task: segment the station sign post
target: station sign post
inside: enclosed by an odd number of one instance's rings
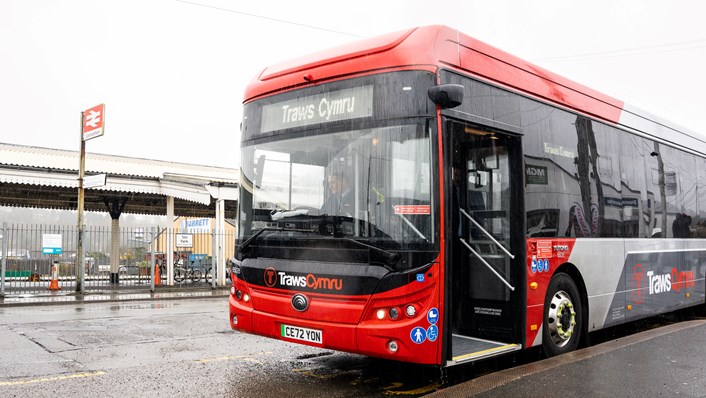
[[[82,293],[84,289],[84,279],[85,275],[84,262],[85,255],[84,251],[83,242],[85,233],[84,216],[84,186],[85,164],[85,141],[104,135],[105,117],[105,104],[99,104],[81,112],[80,147],[80,158],[78,184],[78,231],[76,275],[76,291]],[[93,181],[90,182],[95,186]]]

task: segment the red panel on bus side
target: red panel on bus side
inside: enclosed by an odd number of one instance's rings
[[[575,244],[575,239],[551,238],[534,238],[527,240],[526,252],[527,256],[527,308],[526,343],[528,347],[532,346],[542,326],[544,311],[544,302],[549,284],[552,276],[559,266],[568,261]]]

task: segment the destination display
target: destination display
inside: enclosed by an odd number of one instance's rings
[[[261,129],[262,133],[323,123],[368,117],[373,116],[373,85],[358,87],[298,98],[269,105],[262,107],[262,122]]]

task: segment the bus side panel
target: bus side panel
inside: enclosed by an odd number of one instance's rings
[[[532,346],[541,345],[541,327],[545,310],[543,306],[547,286],[556,269],[564,263],[571,263],[577,268],[585,284],[588,302],[588,331],[595,330],[704,303],[706,299],[706,251],[703,240],[655,239],[558,239],[528,239],[528,284],[537,283],[537,289],[528,289],[527,324],[527,340]]]
[[[630,321],[703,303],[706,298],[706,283],[704,277],[706,265],[706,244],[705,240],[685,239],[631,239],[625,241],[626,251],[624,274],[626,289],[625,301],[626,305],[625,321]],[[610,326],[612,319],[608,318],[605,326]]]

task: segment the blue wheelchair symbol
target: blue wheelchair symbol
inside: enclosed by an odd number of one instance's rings
[[[432,342],[436,340],[438,336],[438,329],[436,325],[430,325],[428,329],[427,330],[427,336],[428,340]]]

